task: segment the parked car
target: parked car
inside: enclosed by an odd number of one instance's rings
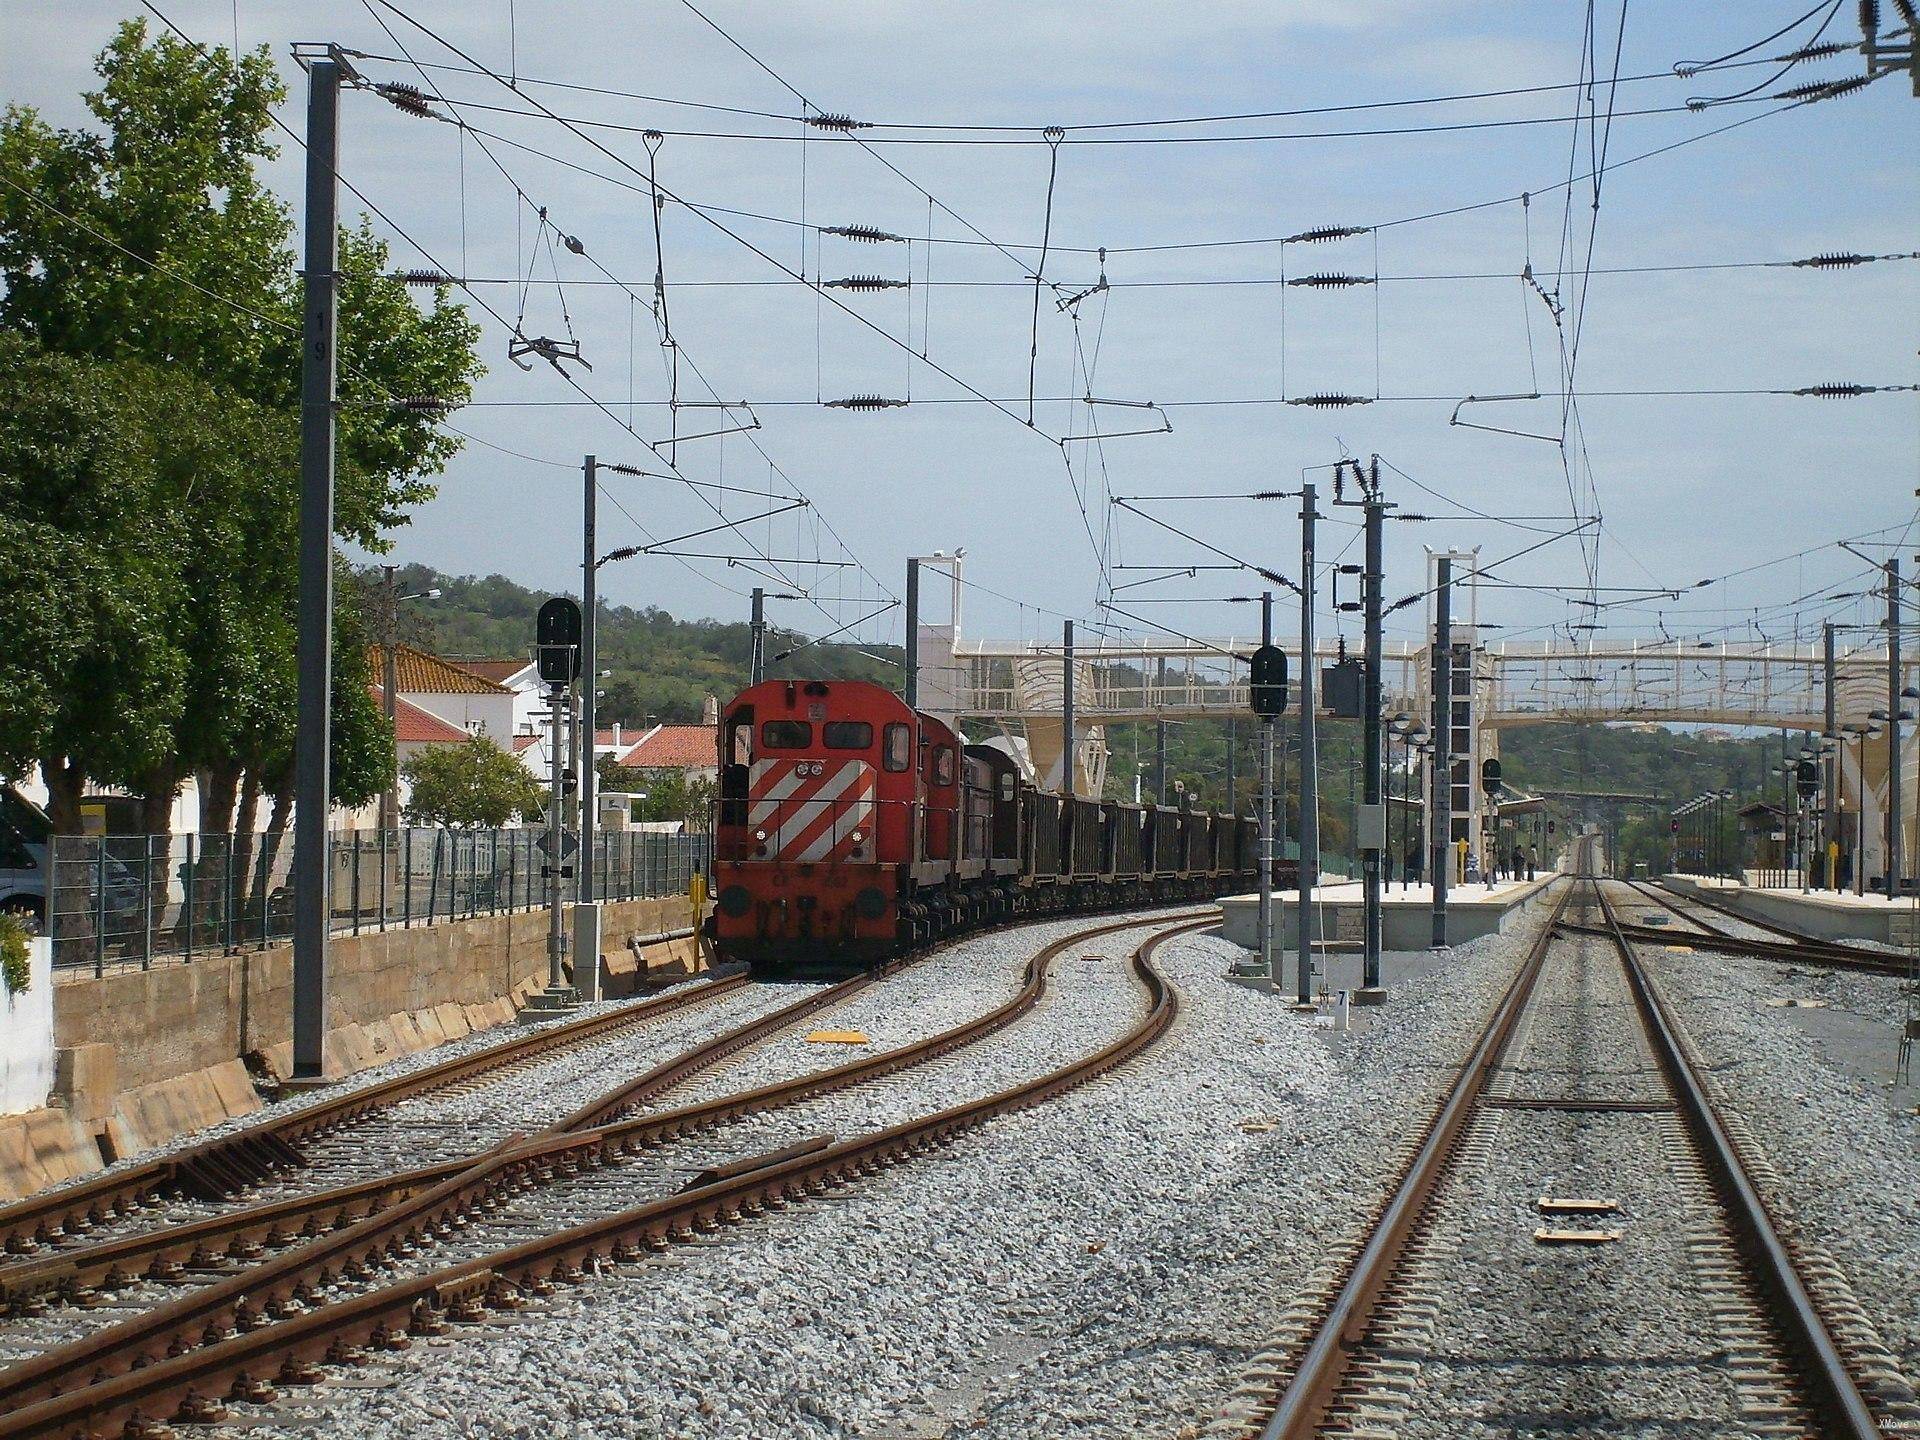
[[[8,786],[0,786],[0,913],[10,914],[37,930],[44,928],[48,911],[48,894],[52,824],[46,813]]]

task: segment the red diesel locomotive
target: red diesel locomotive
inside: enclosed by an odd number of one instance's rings
[[[715,837],[713,939],[724,958],[750,962],[757,971],[838,971],[865,968],[948,933],[1030,912],[1100,909],[1218,894],[1252,885],[1257,871],[1257,824],[1250,818],[1063,796],[1037,790],[1022,779],[1012,757],[995,748],[970,745],[938,718],[913,711],[893,691],[861,681],[780,679],[750,686],[722,709],[717,737],[721,787]]]

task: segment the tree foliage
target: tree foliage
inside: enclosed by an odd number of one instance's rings
[[[209,773],[201,823],[224,829],[240,773],[282,797],[290,784],[294,724],[300,306],[289,212],[255,173],[273,154],[270,108],[286,96],[267,53],[206,52],[128,21],[96,61],[103,85],[85,99],[101,130],[54,130],[28,107],[0,111],[0,117],[0,462],[0,542],[14,562],[0,581],[0,620],[27,643],[0,660],[0,767],[16,772],[38,758],[58,793],[88,779],[145,793],[153,824],[187,773]],[[479,373],[474,322],[440,291],[423,310],[390,274],[387,248],[365,224],[341,235],[340,406],[335,526],[338,537],[380,551],[460,444],[429,418],[384,404],[392,396],[432,395],[461,402]],[[392,772],[391,740],[367,690],[360,619],[347,607],[335,620],[334,765],[337,798],[353,805],[378,792]]]
[[[540,811],[543,798],[536,780],[519,761],[485,737],[476,735],[463,744],[433,745],[409,758],[400,769],[411,788],[405,814],[409,822],[453,828],[495,827]]]
[[[16,774],[36,759],[84,755],[87,772],[102,782],[133,785],[167,754],[181,710],[187,656],[169,629],[178,589],[175,562],[186,533],[163,480],[162,440],[146,417],[166,410],[168,378],[132,364],[104,365],[46,355],[28,342],[0,330],[0,555],[0,630],[9,640],[0,650],[0,767]],[[72,826],[78,789],[56,763],[49,771],[56,820]]]
[[[650,723],[699,724],[706,696],[729,697],[747,684],[750,648],[749,626],[744,616],[738,621],[680,619],[663,609],[602,605],[599,629],[599,664],[612,671],[595,716],[602,727],[618,723],[635,729]],[[412,565],[401,570],[402,583],[416,589],[432,584],[443,592],[435,603],[418,607],[410,616],[420,627],[419,642],[444,654],[468,657],[526,655],[531,642],[535,615],[546,595],[498,575],[448,577]],[[863,679],[898,688],[902,682],[899,646],[882,646],[864,654],[864,647],[827,643],[810,646],[769,671],[771,675]],[[776,628],[770,633],[770,655],[803,643],[806,636]]]

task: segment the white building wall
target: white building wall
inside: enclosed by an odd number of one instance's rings
[[[54,1081],[53,987],[51,976],[52,941],[42,936],[29,941],[30,984],[25,991],[10,996],[0,989],[0,1114],[18,1114],[45,1106]]]

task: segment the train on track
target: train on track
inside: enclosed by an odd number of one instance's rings
[[[1026,780],[1013,756],[993,746],[971,745],[938,717],[917,712],[887,688],[862,681],[777,679],[750,685],[721,710],[717,736],[720,784],[714,851],[712,938],[720,955],[766,973],[838,972],[872,967],[948,934],[1029,914],[1100,910],[1207,897],[1253,886],[1258,874],[1258,821],[1181,807],[1140,806],[1042,791]]]

